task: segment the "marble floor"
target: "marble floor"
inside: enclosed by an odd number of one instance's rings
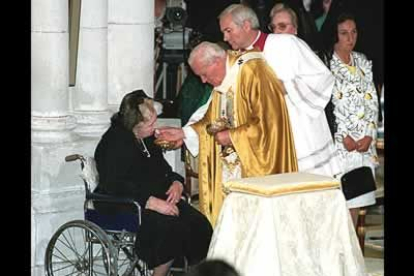
[[[384,209],[382,204],[381,206],[377,206],[371,207],[367,209],[366,222],[365,252],[364,256],[367,270],[369,276],[380,276],[384,275],[384,230],[383,223]]]

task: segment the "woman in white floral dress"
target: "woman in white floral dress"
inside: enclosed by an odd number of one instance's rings
[[[373,81],[372,64],[363,54],[353,51],[357,40],[357,33],[356,22],[352,15],[344,14],[338,17],[336,28],[336,42],[333,48],[334,52],[330,64],[330,68],[336,79],[333,91],[332,100],[334,107],[334,111],[336,126],[334,137],[335,143],[341,158],[345,173],[361,166],[367,166],[371,168],[374,174],[376,165],[378,167],[378,159],[376,151],[376,141],[378,117],[379,109],[377,95]],[[375,204],[375,192],[373,191],[348,200],[347,203],[355,226],[357,221],[359,208]]]

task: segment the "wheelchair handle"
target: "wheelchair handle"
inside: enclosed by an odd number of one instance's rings
[[[68,162],[79,160],[82,160],[83,158],[83,156],[78,154],[72,154],[74,155],[69,155],[65,157],[65,161]]]

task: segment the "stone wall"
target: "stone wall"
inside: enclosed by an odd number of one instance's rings
[[[47,245],[54,232],[63,224],[68,221],[75,219],[83,219],[83,204],[85,196],[84,187],[83,183],[80,177],[80,166],[79,162],[66,163],[64,160],[65,156],[76,153],[87,155],[93,155],[98,139],[80,138],[75,142],[55,144],[45,143],[32,143],[32,203],[31,207],[32,217],[31,233],[32,253],[32,276],[44,276],[44,258]]]

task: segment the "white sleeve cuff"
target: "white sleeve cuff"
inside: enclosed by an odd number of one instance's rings
[[[190,153],[195,157],[198,155],[199,149],[199,138],[197,132],[190,126],[185,126],[182,128],[185,136],[185,138],[183,139],[186,146]]]

